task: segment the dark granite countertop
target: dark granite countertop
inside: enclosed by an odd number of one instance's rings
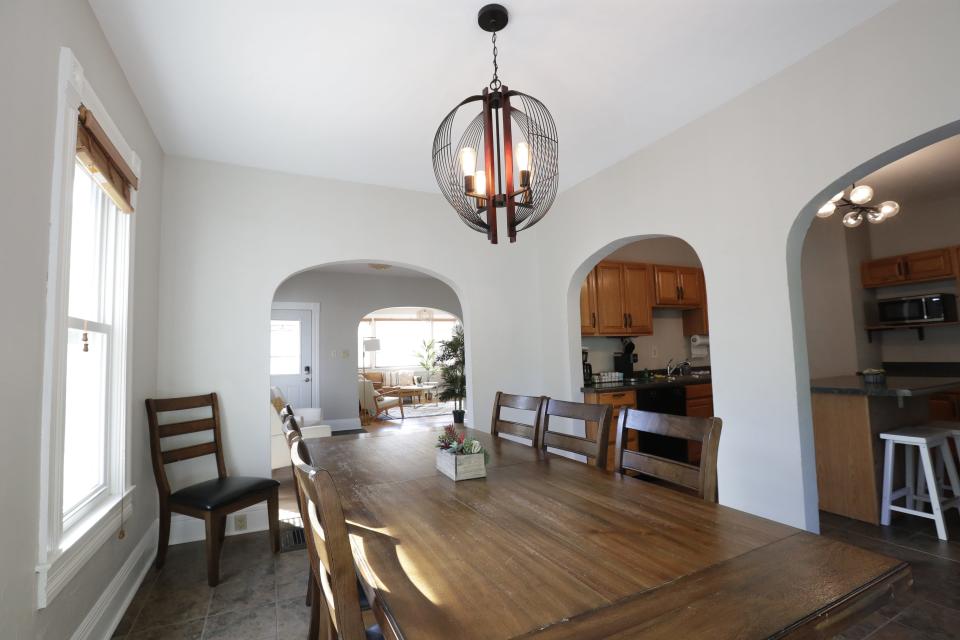
[[[623,381],[603,383],[581,387],[581,391],[585,393],[593,392],[597,393],[660,388],[678,387],[690,385],[711,383],[711,376],[708,372],[700,375],[676,376],[648,379],[627,379]]]
[[[817,379],[811,381],[811,392],[816,393],[826,393],[850,395],[861,395],[883,397],[904,397],[929,395],[950,389],[960,387],[960,377],[887,376],[885,384],[865,384],[861,376],[852,375]]]

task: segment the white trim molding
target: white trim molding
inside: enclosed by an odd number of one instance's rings
[[[138,177],[141,170],[141,160],[127,143],[85,77],[83,69],[70,49],[60,48],[50,209],[50,235],[44,334],[43,381],[40,431],[39,495],[38,552],[36,560],[37,582],[37,607],[43,609],[133,512],[131,496],[132,460],[130,454],[132,433],[128,423],[133,414],[131,388],[133,364],[130,320],[132,316],[135,216],[130,220],[125,245],[127,271],[118,290],[122,316],[114,316],[118,330],[113,345],[123,345],[111,357],[112,393],[121,394],[108,397],[111,417],[107,431],[110,455],[105,463],[103,488],[87,502],[84,512],[64,520],[62,462],[64,453],[63,415],[66,360],[68,264],[70,213],[72,206],[78,110],[81,103],[93,112],[117,149]],[[130,194],[135,207],[137,193]]]
[[[153,562],[155,555],[160,520],[154,520],[112,580],[107,586],[73,634],[71,640],[109,639],[113,634],[143,581]]]
[[[124,523],[133,515],[134,505],[131,495],[136,487],[131,487],[124,495],[122,507],[120,498],[112,499],[91,515],[89,519],[91,525],[81,531],[76,531],[63,540],[64,546],[61,552],[51,558],[48,562],[37,565],[37,608],[42,609],[46,607],[106,541],[121,529],[121,512]]]

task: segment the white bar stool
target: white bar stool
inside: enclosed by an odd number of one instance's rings
[[[881,517],[881,524],[890,525],[891,510],[934,520],[939,539],[948,540],[943,511],[951,507],[960,509],[960,480],[948,442],[952,434],[951,430],[940,426],[930,424],[898,429],[880,434],[881,439],[885,440],[885,453],[883,473],[883,489]],[[892,487],[896,444],[904,445],[906,457],[906,486],[894,491]],[[943,498],[943,491],[934,470],[933,453],[939,453],[948,476],[953,496],[947,500]],[[918,495],[915,479],[913,452],[909,447],[916,447],[919,452],[922,473],[929,495]],[[914,504],[918,502],[931,502],[932,513],[915,509]],[[905,506],[895,506],[892,502],[905,497]]]
[[[947,434],[948,437],[953,439],[956,451],[960,456],[960,422],[938,421],[927,423],[931,427],[943,429]],[[941,489],[952,489],[949,483],[949,479],[945,477],[945,460],[948,456],[949,446],[946,446],[940,449],[941,455],[936,457],[935,462],[936,466],[935,471],[935,475]],[[916,482],[917,490],[917,500],[925,502],[930,502],[929,495],[926,494],[926,483],[925,476],[920,468],[917,472],[917,478]]]

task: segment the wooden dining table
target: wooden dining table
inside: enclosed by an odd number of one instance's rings
[[[490,452],[486,478],[455,482],[435,470],[437,429],[342,436],[307,440],[313,463],[330,471],[342,497],[358,574],[374,597],[388,636],[407,639],[538,638],[763,638],[831,636],[910,589],[913,576],[904,562],[629,477],[468,429]]]

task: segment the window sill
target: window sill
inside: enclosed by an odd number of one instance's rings
[[[38,609],[44,609],[103,545],[112,536],[121,528],[121,497],[113,496],[65,533],[59,548],[49,553],[49,561],[37,566],[37,581]],[[123,494],[123,522],[127,521],[133,513],[134,505],[131,495],[136,487],[131,487]]]

